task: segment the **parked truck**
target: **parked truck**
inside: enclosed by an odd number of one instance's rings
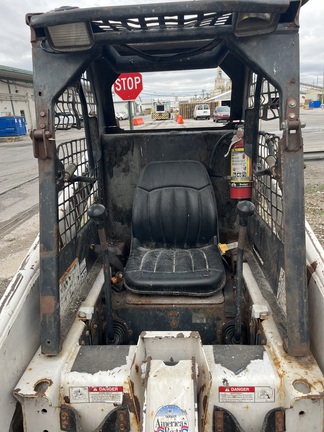
[[[170,107],[170,101],[162,101],[158,100],[160,101],[154,101],[152,105],[151,117],[155,120],[166,120],[170,119],[171,110]]]
[[[62,7],[53,11],[26,16],[31,32],[37,126],[32,132],[33,152],[38,161],[40,233],[0,302],[1,426],[2,432],[92,432],[107,431],[140,432],[323,432],[324,308],[324,273],[323,250],[304,217],[304,162],[302,132],[299,110],[299,12],[305,0],[204,0],[192,2],[174,2],[91,8]],[[120,73],[184,71],[200,68],[210,69],[212,77],[219,66],[232,81],[230,121],[220,129],[210,122],[203,128],[121,130],[117,125],[111,90]],[[71,93],[84,127],[84,137],[56,142],[55,113],[67,104]],[[267,121],[277,122],[277,134],[266,130]]]

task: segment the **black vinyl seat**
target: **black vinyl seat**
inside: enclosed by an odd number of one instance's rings
[[[199,161],[173,161],[153,162],[146,165],[141,172],[135,193],[132,218],[132,235],[130,255],[125,270],[125,284],[128,289],[136,293],[150,294],[199,295],[210,295],[221,289],[225,283],[225,273],[221,256],[213,242],[217,234],[217,212],[215,198],[209,176],[205,168]]]

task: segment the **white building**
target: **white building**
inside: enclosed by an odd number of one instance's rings
[[[0,65],[0,117],[7,116],[22,116],[25,118],[26,128],[28,132],[36,127],[36,122],[33,91],[33,77],[32,72]]]

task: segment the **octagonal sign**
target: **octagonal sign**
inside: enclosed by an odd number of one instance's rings
[[[114,90],[117,95],[123,100],[128,101],[136,99],[143,89],[142,77],[141,73],[125,73],[120,75],[114,84]]]

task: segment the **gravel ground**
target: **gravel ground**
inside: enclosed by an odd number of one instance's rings
[[[323,247],[324,245],[324,183],[323,179],[324,175],[324,161],[311,162],[305,162],[306,167],[304,172],[305,182],[305,210],[306,218],[320,242]]]

